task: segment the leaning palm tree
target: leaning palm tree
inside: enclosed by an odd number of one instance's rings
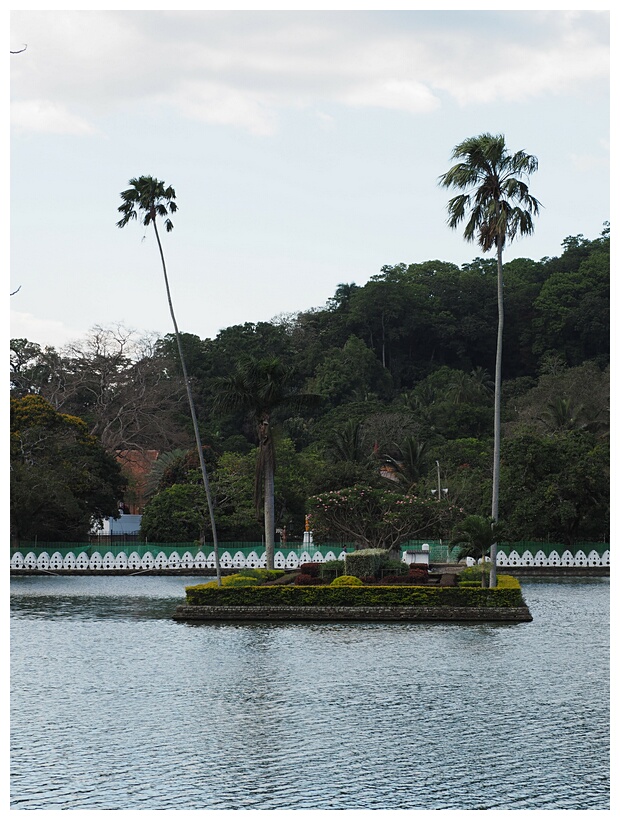
[[[503,529],[501,523],[496,523],[491,517],[487,518],[479,515],[469,515],[457,526],[449,543],[449,547],[460,547],[456,558],[459,560],[464,557],[469,557],[482,562],[481,587],[485,587],[485,560],[491,549],[503,535]]]
[[[212,499],[195,408],[179,331],[173,307],[164,255],[157,225],[157,217],[161,218],[168,233],[173,230],[173,224],[169,216],[177,211],[175,190],[170,186],[165,187],[165,183],[150,176],[129,179],[130,188],[120,193],[122,203],[118,210],[122,215],[116,226],[123,229],[131,220],[139,220],[144,226],[153,225],[161,260],[170,314],[173,324],[184,381],[186,389],[195,436],[197,450],[210,517],[215,559],[217,582],[221,586],[221,572],[219,560],[217,533]]]
[[[495,249],[497,260],[497,287],[498,317],[494,393],[494,452],[493,463],[492,518],[497,522],[499,513],[500,416],[502,346],[504,320],[502,255],[506,244],[520,235],[529,235],[534,231],[532,215],[538,215],[540,204],[531,194],[525,180],[538,169],[538,159],[521,150],[511,155],[506,149],[504,135],[483,134],[466,139],[453,149],[452,159],[460,161],[438,179],[442,186],[463,191],[448,202],[448,225],[454,229],[465,220],[464,238],[468,241],[476,241],[485,252]],[[496,543],[491,547],[491,586],[496,586]]]
[[[314,402],[319,397],[295,392],[293,384],[294,370],[286,366],[276,357],[258,359],[248,356],[238,362],[233,373],[229,376],[219,378],[216,383],[216,408],[222,411],[241,411],[249,417],[254,427],[258,442],[258,453],[255,478],[254,500],[257,511],[263,506],[265,538],[266,564],[269,569],[274,569],[275,545],[275,512],[274,483],[276,464],[276,456],[273,432],[273,412],[284,405],[298,410]]]

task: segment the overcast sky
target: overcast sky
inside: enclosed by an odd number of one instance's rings
[[[83,336],[94,326],[121,323],[140,332],[168,333],[172,330],[154,234],[135,223],[117,229],[119,193],[133,176],[152,175],[175,187],[178,207],[173,232],[163,238],[179,326],[186,332],[213,338],[221,328],[322,306],[342,281],[363,284],[385,265],[438,259],[463,265],[482,253],[445,225],[448,193],[437,186],[437,178],[450,167],[453,146],[481,132],[504,133],[509,151],[523,150],[539,157],[539,170],[530,181],[530,190],[544,205],[533,236],[512,244],[506,256],[536,258],[560,255],[563,238],[580,233],[593,240],[609,218],[609,16],[607,11],[16,11],[11,12],[11,51],[28,44],[25,52],[11,55],[11,292],[11,335],[58,347]]]

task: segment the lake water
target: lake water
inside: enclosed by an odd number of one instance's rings
[[[534,621],[526,624],[184,624],[169,617],[184,597],[184,586],[205,579],[170,577],[43,577],[11,578],[11,808],[48,810],[317,809],[347,810],[362,809],[609,809],[609,579],[523,581],[522,587]]]

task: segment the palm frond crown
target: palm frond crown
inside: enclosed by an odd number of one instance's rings
[[[150,176],[142,176],[128,180],[130,187],[121,193],[122,204],[117,209],[122,214],[122,218],[116,223],[118,228],[122,228],[132,220],[139,220],[143,225],[147,226],[158,217],[162,219],[167,232],[171,231],[174,226],[168,215],[176,212],[178,208],[175,201],[176,195],[175,190],[170,186],[166,187],[164,182]]]
[[[493,135],[486,133],[465,140],[453,149],[452,159],[461,160],[440,177],[439,181],[442,186],[463,191],[448,201],[448,225],[453,228],[464,222],[464,238],[469,241],[477,241],[484,251],[497,247],[501,247],[519,235],[533,234],[533,216],[539,214],[540,202],[530,194],[526,179],[539,168],[537,158],[521,150],[512,155],[507,152],[503,135]]]

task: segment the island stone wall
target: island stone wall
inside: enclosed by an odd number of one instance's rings
[[[376,621],[475,621],[528,622],[533,620],[528,607],[469,607],[415,606],[335,607],[241,606],[193,606],[183,605],[178,607],[173,616],[174,620],[183,621],[353,621],[359,622]]]

